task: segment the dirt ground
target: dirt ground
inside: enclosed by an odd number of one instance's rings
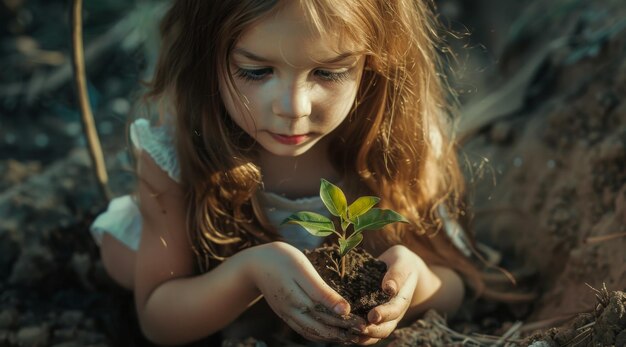
[[[478,237],[537,270],[542,296],[529,319],[540,319],[595,308],[595,300],[589,287],[601,288],[604,283],[611,290],[623,290],[626,286],[626,159],[626,103],[622,102],[626,91],[626,24],[623,6],[605,1],[607,7],[601,10],[590,5],[585,17],[564,13],[560,30],[546,30],[546,36],[573,35],[567,43],[550,51],[538,68],[537,74],[526,88],[523,106],[484,127],[479,134],[465,145],[463,151],[474,167],[474,212]]]
[[[503,252],[504,265],[535,271],[534,284],[541,295],[533,305],[526,321],[541,321],[594,310],[598,304],[593,288],[600,289],[605,285],[611,291],[623,291],[626,287],[626,125],[626,104],[622,101],[626,91],[626,34],[625,7],[616,1],[604,1],[588,4],[572,1],[558,1],[548,4],[535,3],[527,8],[528,28],[520,27],[516,40],[511,40],[504,53],[502,71],[510,71],[507,82],[496,89],[501,91],[517,83],[517,93],[497,93],[503,102],[493,102],[493,107],[483,109],[485,117],[495,116],[476,130],[463,147],[471,190],[476,234],[478,238]],[[544,52],[529,79],[516,79],[515,68],[535,58],[538,52]],[[541,26],[542,13],[554,18]],[[533,30],[542,30],[542,36],[534,36]],[[621,330],[625,328],[622,317]]]
[[[466,174],[474,229],[478,240],[501,252],[501,265],[517,275],[521,287],[538,292],[538,299],[529,304],[505,305],[481,301],[470,302],[457,318],[449,322],[432,311],[409,328],[401,329],[382,345],[401,346],[625,346],[626,340],[626,155],[626,10],[621,0],[584,1],[560,0],[551,2],[529,1],[506,34],[499,34],[497,67],[483,74],[475,83],[476,96],[460,95],[465,103],[459,125],[462,160]],[[130,294],[116,288],[104,273],[97,248],[86,231],[94,216],[106,207],[94,184],[75,113],[69,112],[72,88],[46,98],[45,115],[28,114],[36,109],[16,106],[6,100],[8,88],[1,88],[0,167],[0,346],[150,346],[138,332]],[[120,194],[130,191],[134,181],[127,156],[120,152],[124,146],[123,127],[124,97],[132,91],[123,80],[93,85],[103,95],[96,118],[101,126],[113,192]],[[134,52],[108,55],[112,62],[128,60]],[[19,81],[18,71],[4,70],[6,81]],[[126,79],[137,78],[139,68],[126,66]],[[195,345],[216,345],[209,338]],[[62,104],[52,99],[65,96],[69,101]],[[97,74],[112,75],[119,73],[104,69]],[[251,339],[247,345],[262,345]],[[32,78],[26,85],[37,85]]]

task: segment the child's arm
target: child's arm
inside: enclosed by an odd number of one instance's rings
[[[352,323],[315,315],[314,304],[318,302],[330,308],[344,300],[324,283],[301,252],[286,244],[277,242],[250,248],[236,254],[211,271],[201,275],[194,275],[194,256],[185,231],[185,211],[184,194],[180,186],[158,167],[147,154],[141,153],[139,160],[139,197],[143,222],[141,243],[137,255],[135,274],[135,291],[136,307],[141,327],[147,338],[159,344],[181,344],[203,338],[225,327],[244,311],[264,293],[267,301],[277,314],[298,332],[310,339],[341,341],[346,341],[345,328]]]
[[[435,266],[429,267],[420,257],[404,246],[395,246],[390,248],[378,258],[388,264],[388,270],[381,286],[393,296],[390,301],[371,310],[368,314],[369,325],[366,332],[359,342],[361,344],[371,344],[390,335],[397,326],[412,322],[428,309],[434,309],[441,313],[450,315],[454,314],[461,304],[464,294],[464,286],[460,276],[453,271],[445,267]]]
[[[194,256],[185,231],[184,194],[180,186],[158,167],[146,152],[141,152],[139,159],[139,204],[142,215],[142,235],[139,249],[137,253],[135,275],[135,299],[140,325],[147,338],[160,344],[181,344],[207,336],[221,328],[246,309],[260,294],[248,278],[244,276],[244,265],[238,257],[233,257],[206,276],[194,276]]]

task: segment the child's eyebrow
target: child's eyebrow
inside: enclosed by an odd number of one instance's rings
[[[271,63],[271,60],[257,55],[245,50],[241,48],[236,48],[232,50],[234,54],[239,54],[251,60],[259,62],[267,63]],[[344,52],[337,56],[326,60],[319,61],[318,63],[325,64],[331,64],[339,62],[344,60],[349,57],[361,54],[358,52]]]

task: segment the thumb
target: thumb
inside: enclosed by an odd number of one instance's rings
[[[318,302],[334,312],[339,315],[349,315],[351,308],[348,302],[339,294],[329,286],[325,282],[323,286],[322,286],[319,298],[312,297],[314,301]]]
[[[409,273],[406,268],[406,264],[402,262],[402,248],[397,247],[395,248],[391,248],[386,252],[381,255],[378,259],[386,263],[387,265],[387,270],[381,284],[382,289],[389,295],[394,296],[398,293],[399,288],[401,288],[407,280]]]
[[[315,269],[311,266],[312,270],[309,274],[309,276],[305,276],[304,281],[300,285],[303,290],[311,299],[313,301],[320,304],[339,315],[348,315],[351,309],[348,301],[326,283],[320,276]]]

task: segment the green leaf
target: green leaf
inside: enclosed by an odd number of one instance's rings
[[[362,233],[356,233],[351,235],[348,239],[339,239],[340,252],[340,256],[342,257],[355,247],[363,240],[363,237]]]
[[[340,217],[346,219],[347,205],[346,197],[340,188],[336,186],[324,179],[321,179],[320,196],[323,202],[332,215]]]
[[[371,209],[375,205],[380,201],[380,198],[372,196],[364,196],[360,197],[355,201],[348,207],[348,219],[353,220],[358,217],[362,215]]]
[[[335,231],[334,225],[331,220],[324,216],[316,213],[310,212],[298,212],[286,218],[281,224],[282,225],[289,223],[290,224],[298,224],[304,228],[313,235],[322,237],[327,236],[331,234]]]
[[[408,223],[408,220],[401,215],[394,211],[385,209],[373,208],[361,216],[356,218],[354,222],[355,226],[354,234],[360,232],[364,230],[375,230],[380,229],[387,225],[395,222],[399,222]]]

